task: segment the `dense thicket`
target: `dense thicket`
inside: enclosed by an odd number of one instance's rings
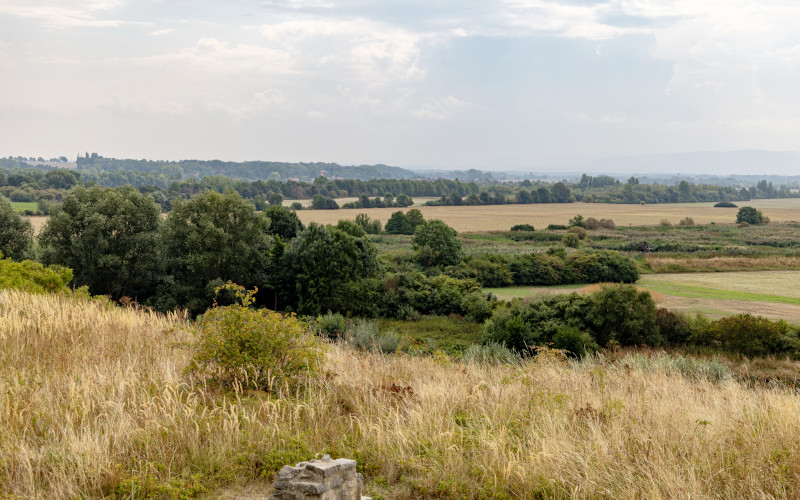
[[[485,341],[499,343],[523,353],[529,353],[538,346],[552,346],[579,355],[609,346],[695,346],[719,349],[749,356],[788,355],[795,359],[800,358],[800,341],[798,329],[789,325],[784,321],[774,321],[745,314],[727,317],[711,322],[700,317],[690,318],[656,307],[648,292],[640,292],[632,285],[605,286],[601,291],[588,295],[570,294],[548,296],[533,302],[514,301],[508,305],[498,307],[485,325]]]
[[[33,239],[33,230],[30,222],[14,211],[11,204],[4,196],[0,195],[0,252],[10,258],[17,260],[22,259],[30,247]]]

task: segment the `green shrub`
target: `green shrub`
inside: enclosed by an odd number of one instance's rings
[[[535,231],[535,227],[529,224],[518,224],[518,225],[511,226],[510,231],[514,232],[519,231],[526,231],[530,232]]]
[[[328,311],[328,313],[317,318],[317,326],[319,334],[329,339],[337,339],[344,336],[346,328],[345,318],[341,314]]]
[[[582,240],[586,238],[588,233],[586,229],[580,226],[572,226],[567,232],[567,234],[573,234],[577,235],[580,240]]]
[[[584,227],[584,219],[582,215],[578,214],[572,218],[568,221],[568,226],[571,227]]]
[[[377,346],[380,351],[385,354],[391,354],[399,350],[403,342],[403,338],[395,330],[391,330],[385,332],[377,337]]]
[[[601,291],[591,295],[592,307],[590,314],[593,332],[599,345],[606,345],[611,339],[623,345],[640,346],[644,345],[657,346],[661,344],[663,340],[658,330],[655,319],[656,313],[655,303],[648,292],[639,292],[633,285],[613,285],[604,287]]]
[[[765,224],[769,222],[769,219],[763,215],[761,211],[749,206],[741,207],[737,213],[736,223],[741,224],[745,223],[752,225]]]
[[[488,299],[486,295],[480,292],[476,291],[467,294],[463,296],[461,304],[462,311],[465,316],[475,322],[482,322],[492,315],[492,302]]]
[[[57,265],[47,266],[28,260],[17,262],[10,259],[3,259],[3,255],[0,251],[0,289],[16,289],[36,293],[44,293],[65,292],[69,290],[68,285],[73,280],[73,273],[71,269]]]
[[[462,358],[465,362],[472,363],[492,365],[503,364],[518,364],[521,358],[517,353],[501,344],[494,342],[488,342],[484,344],[476,344],[471,346],[463,352]]]
[[[656,311],[655,321],[660,334],[668,345],[680,345],[686,343],[691,334],[691,327],[689,321],[683,316],[672,312],[664,308],[658,308]]]
[[[564,324],[559,326],[552,338],[552,347],[567,351],[568,355],[574,357],[580,357],[586,354],[591,354],[598,351],[599,347],[593,338],[588,332],[580,330],[577,327]]]
[[[737,208],[737,205],[731,202],[727,201],[723,201],[719,202],[712,206],[719,208]]]
[[[346,339],[348,343],[360,349],[368,351],[374,350],[378,345],[379,328],[377,322],[370,320],[357,320],[352,323],[346,333]]]
[[[788,325],[782,321],[774,322],[762,317],[748,314],[740,314],[740,315],[725,317],[713,322],[709,326],[710,338],[718,341],[725,349],[748,356],[764,356],[770,354],[780,354],[783,350],[783,337],[788,334]]]
[[[228,283],[220,289],[235,289],[241,303],[223,307],[215,306],[199,317],[196,325],[198,340],[192,366],[195,372],[222,386],[275,391],[279,391],[285,387],[292,391],[302,386],[305,381],[319,371],[324,348],[318,338],[311,333],[308,325],[293,315],[283,316],[279,313],[264,309],[255,310],[248,307],[252,302],[255,290],[245,293],[242,288]]]
[[[546,228],[546,230],[566,230],[568,226],[564,225],[554,224],[549,224]]]
[[[580,243],[580,239],[577,234],[571,233],[567,233],[562,237],[562,242],[566,247],[573,248],[577,248]]]

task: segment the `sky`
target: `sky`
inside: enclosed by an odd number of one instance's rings
[[[295,0],[278,1],[146,0],[1,0],[0,5],[0,156],[74,156],[88,152],[123,158],[321,161],[348,164],[386,164],[412,168],[460,168],[507,169],[614,156],[750,149],[800,151],[800,2],[793,0],[748,1],[744,0]]]

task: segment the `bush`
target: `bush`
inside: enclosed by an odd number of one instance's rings
[[[476,322],[482,322],[491,316],[493,303],[487,298],[485,294],[476,291],[463,296],[461,303],[462,313],[468,318]]]
[[[689,217],[685,217],[685,218],[680,220],[679,223],[680,226],[694,226],[695,224],[693,218]]]
[[[585,229],[594,230],[602,228],[614,230],[616,226],[613,220],[609,219],[602,219],[598,220],[592,217],[588,217],[583,223],[583,226]]]
[[[586,238],[588,233],[586,229],[580,226],[572,226],[567,232],[567,234],[575,234],[581,240],[585,239]]]
[[[518,225],[511,226],[510,231],[514,232],[517,231],[531,231],[529,232],[535,231],[535,227],[529,224],[518,224]]]
[[[69,290],[67,285],[73,280],[73,272],[68,268],[56,265],[46,267],[41,264],[27,260],[20,262],[16,262],[10,259],[3,259],[3,255],[0,251],[0,289],[16,289],[36,293],[44,293],[65,292]]]
[[[556,332],[552,338],[552,347],[567,351],[568,355],[572,357],[581,357],[585,354],[591,354],[598,351],[599,347],[593,338],[588,332],[580,330],[577,327],[564,324],[558,327]]]
[[[33,231],[31,223],[16,212],[14,210],[10,202],[0,193],[0,251],[9,258],[20,261],[30,248],[33,241]]]
[[[320,335],[330,339],[337,339],[344,336],[346,328],[345,318],[341,314],[328,311],[328,313],[317,318],[317,328]]]
[[[584,227],[584,219],[582,215],[578,214],[572,218],[568,221],[568,226],[571,227]]]
[[[237,387],[277,392],[285,387],[292,391],[302,386],[305,381],[320,370],[323,347],[304,322],[293,315],[285,316],[266,309],[255,310],[248,307],[255,291],[244,293],[242,288],[229,283],[221,288],[234,289],[242,303],[223,307],[215,306],[199,317],[196,324],[198,341],[192,364],[194,371],[225,387]]]
[[[312,198],[311,208],[316,209],[323,209],[327,210],[334,209],[338,209],[339,207],[338,203],[334,199],[324,195],[320,194],[315,194]]]
[[[727,201],[723,201],[719,202],[712,206],[719,208],[737,208],[737,205],[731,202]]]
[[[655,321],[660,334],[668,345],[680,345],[686,343],[691,334],[691,329],[689,321],[681,315],[672,312],[664,308],[658,308],[656,311]]]
[[[770,354],[780,354],[783,350],[783,337],[788,334],[788,326],[784,321],[773,322],[765,318],[748,314],[739,315],[726,317],[713,322],[708,327],[709,338],[718,341],[724,349],[748,356],[764,356]]]
[[[580,238],[574,233],[567,233],[562,237],[562,242],[566,247],[573,248],[578,248],[580,244]]]
[[[640,346],[644,345],[659,346],[663,341],[655,322],[656,309],[655,304],[648,292],[639,292],[633,285],[615,285],[603,287],[601,291],[591,295],[592,307],[589,315],[596,341],[601,345],[606,345],[611,339],[623,345]]]
[[[564,225],[554,224],[549,224],[546,228],[546,230],[566,230],[568,226]]]
[[[295,211],[302,210],[304,208],[301,202],[294,202],[290,204],[290,209]]]
[[[671,227],[672,225],[672,224],[668,219],[664,218],[665,219],[661,219],[659,225],[663,227]]]

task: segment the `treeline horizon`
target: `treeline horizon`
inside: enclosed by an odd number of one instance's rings
[[[755,199],[800,197],[800,192],[785,185],[775,186],[763,179],[749,188],[693,183],[683,180],[674,186],[642,183],[635,176],[623,181],[607,175],[593,176],[585,174],[576,182],[559,181],[554,183],[525,180],[517,182],[472,182],[444,179],[426,180],[414,179],[334,179],[318,176],[312,182],[280,181],[274,179],[250,181],[220,175],[172,180],[164,173],[155,174],[126,171],[85,171],[31,166],[16,160],[0,159],[0,192],[14,202],[41,202],[37,212],[47,214],[50,204],[60,202],[67,191],[76,185],[118,187],[130,185],[151,196],[165,212],[170,210],[173,202],[206,191],[224,192],[234,190],[261,210],[270,205],[283,203],[284,199],[313,200],[312,209],[340,209],[334,198],[359,198],[340,208],[359,208],[408,206],[410,197],[439,198],[425,203],[429,205],[479,205],[586,202],[593,203],[635,204],[741,201]],[[136,178],[144,174],[147,180],[156,180],[157,184],[139,184]],[[399,197],[403,203],[395,202]],[[303,208],[298,204],[292,208]]]

